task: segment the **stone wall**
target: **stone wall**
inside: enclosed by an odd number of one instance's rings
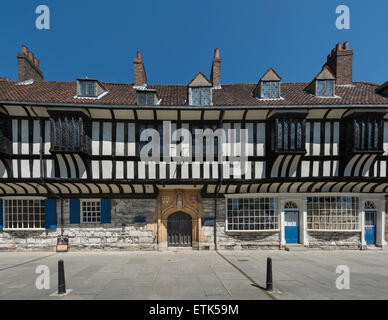
[[[339,249],[361,249],[361,232],[341,232],[343,233],[337,232],[307,232],[307,236],[309,243],[309,248],[314,249],[326,249],[330,250]]]
[[[70,224],[69,205],[69,200],[64,200],[64,225],[63,234],[69,236],[69,241],[71,250],[89,249],[110,250],[118,249],[135,250],[157,250],[157,242],[153,232],[154,228],[154,223],[153,218],[157,202],[156,199],[122,199],[118,200],[112,199],[111,220],[111,224]],[[55,250],[57,236],[61,234],[60,223],[60,209],[61,211],[60,201],[57,202],[57,230],[31,231],[0,231],[0,249],[25,250]],[[134,217],[139,215],[145,215],[147,219],[147,224],[134,224]]]

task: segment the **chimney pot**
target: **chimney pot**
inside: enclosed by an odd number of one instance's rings
[[[141,87],[147,84],[147,80],[145,68],[141,55],[140,51],[137,51],[137,58],[134,59],[134,86],[137,87]]]
[[[341,44],[342,43],[338,43],[336,46],[336,50],[341,50],[342,49]]]
[[[35,66],[39,68],[39,60],[36,58],[34,58],[34,64],[37,65]]]
[[[220,78],[221,66],[221,61],[220,57],[219,48],[216,48],[214,52],[214,57],[212,65],[211,74],[211,81],[214,89],[215,88],[221,88]]]
[[[214,54],[214,59],[220,59],[220,55],[219,48],[216,48]]]
[[[29,51],[28,52],[28,56],[32,62],[33,60],[34,62],[34,56],[33,52]]]
[[[26,54],[28,54],[28,48],[24,45],[22,45],[22,52]]]
[[[11,78],[7,77],[6,76],[5,81],[10,81],[10,79]]]
[[[343,50],[348,50],[349,44],[349,42],[347,41],[345,42],[344,42],[343,46]]]

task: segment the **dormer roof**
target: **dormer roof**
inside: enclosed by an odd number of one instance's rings
[[[333,74],[330,69],[327,65],[324,65],[322,69],[314,79],[306,86],[305,91],[316,94],[315,93],[316,81],[319,80],[336,80],[335,76]]]
[[[196,75],[190,82],[188,85],[190,87],[212,87],[212,84],[203,73],[199,71]]]
[[[281,81],[281,78],[271,66],[261,78],[259,81]]]

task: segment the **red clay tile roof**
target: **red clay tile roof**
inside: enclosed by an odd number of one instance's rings
[[[352,86],[336,86],[336,95],[341,98],[318,98],[308,93],[304,90],[308,84],[306,81],[297,83],[281,83],[281,99],[273,100],[261,100],[251,96],[256,84],[223,84],[221,89],[213,91],[213,106],[254,106],[327,105],[388,105],[388,98],[376,93],[377,85],[365,82],[357,82]],[[136,91],[131,84],[122,84],[104,83],[110,92],[99,99],[82,99],[76,98],[76,82],[63,82],[51,81],[37,82],[27,85],[17,85],[17,82],[5,81],[0,81],[0,101],[42,103],[55,103],[88,105],[89,104],[136,106]],[[147,88],[156,90],[162,106],[182,106],[186,104],[188,85],[148,85]]]

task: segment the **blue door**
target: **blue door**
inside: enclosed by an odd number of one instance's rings
[[[376,242],[376,211],[374,210],[367,210],[369,211],[365,211],[365,240],[367,245],[374,245]]]
[[[295,243],[299,243],[299,211],[297,210],[289,210],[285,211],[285,239],[286,243],[291,243],[289,244]]]

